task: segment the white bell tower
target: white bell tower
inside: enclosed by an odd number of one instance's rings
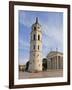
[[[36,21],[35,22],[32,26],[31,36],[30,43],[30,55],[29,68],[28,70],[31,72],[43,71],[42,70],[42,35],[41,26],[38,21],[38,17],[36,17]]]

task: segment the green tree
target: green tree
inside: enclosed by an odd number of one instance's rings
[[[29,61],[27,61],[25,71],[28,71],[29,65]]]
[[[47,70],[47,59],[45,58],[43,58],[42,63],[42,67],[43,71]]]

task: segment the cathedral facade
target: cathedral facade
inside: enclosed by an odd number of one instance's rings
[[[50,51],[52,52],[48,53],[47,58],[47,67],[48,71],[49,69],[53,70],[52,69],[58,70],[56,69],[63,69],[63,53],[56,51]]]
[[[31,72],[42,71],[42,35],[41,26],[38,21],[38,18],[36,18],[36,20],[34,24],[32,25],[32,29],[30,37],[31,37],[30,40],[30,54],[29,67],[28,71]]]

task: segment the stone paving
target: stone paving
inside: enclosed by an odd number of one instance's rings
[[[63,75],[63,70],[49,70],[47,71],[38,72],[34,73],[26,72],[21,72],[20,70],[19,75],[19,79],[23,79],[36,78],[45,78],[49,77],[47,78],[54,77],[62,77]]]

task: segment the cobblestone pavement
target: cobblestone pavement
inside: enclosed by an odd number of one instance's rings
[[[29,78],[27,79],[32,78],[45,78],[49,77],[47,78],[54,77],[62,77],[63,75],[63,70],[49,70],[47,71],[38,72],[34,73],[26,72],[21,72],[20,70],[19,75],[19,79],[26,79]]]

